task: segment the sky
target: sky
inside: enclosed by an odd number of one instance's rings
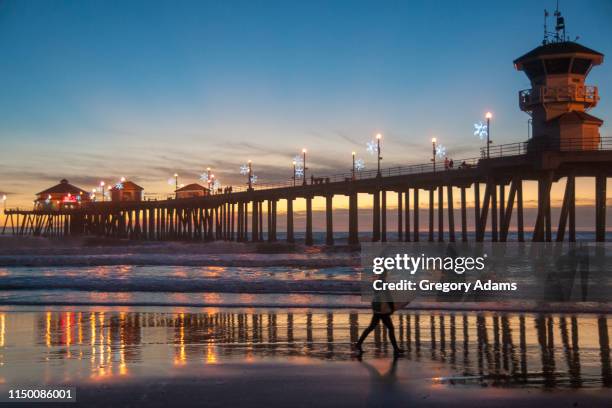
[[[31,205],[34,194],[66,178],[88,191],[104,179],[108,183],[125,176],[143,186],[150,197],[170,194],[174,188],[166,182],[176,171],[182,183],[196,182],[206,167],[211,167],[222,184],[245,184],[238,167],[250,159],[260,182],[283,180],[292,176],[291,158],[306,146],[310,171],[319,176],[350,171],[352,150],[364,159],[368,169],[376,168],[375,158],[366,153],[366,144],[377,132],[383,133],[383,167],[428,162],[434,135],[454,160],[478,156],[482,142],[473,135],[473,123],[484,118],[486,110],[494,113],[491,135],[495,145],[527,140],[527,115],[519,110],[517,91],[531,87],[525,75],[515,70],[511,61],[541,44],[544,8],[555,9],[555,1],[248,1],[58,1],[0,0],[0,193],[8,194],[8,207]],[[608,0],[560,1],[570,37],[591,48],[612,56],[612,3]],[[602,101],[591,113],[603,119],[602,136],[612,136],[612,63],[593,68],[587,83],[599,86]],[[578,185],[578,198],[591,199],[591,186]]]

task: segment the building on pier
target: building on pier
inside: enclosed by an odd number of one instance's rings
[[[90,195],[84,190],[69,183],[67,179],[62,179],[59,184],[42,191],[36,194],[37,198],[34,202],[35,206],[35,209],[41,210],[45,209],[73,209],[77,208],[82,204],[90,201]]]
[[[190,198],[197,197],[202,197],[210,195],[210,190],[203,186],[196,183],[192,183],[185,186],[175,190],[177,200],[178,199]]]
[[[597,105],[599,98],[598,87],[584,84],[591,68],[603,62],[603,54],[579,44],[568,40],[565,34],[565,22],[558,11],[554,14],[557,18],[556,33],[552,35],[546,32],[543,44],[513,61],[516,69],[525,72],[531,83],[531,89],[519,91],[519,104],[521,109],[532,116],[532,138],[529,148],[542,150],[597,150],[600,143],[599,127],[603,124],[602,120],[585,112]]]
[[[116,184],[110,189],[111,195],[111,200],[114,202],[138,202],[142,201],[143,193],[144,189],[140,186],[131,181],[123,181]]]

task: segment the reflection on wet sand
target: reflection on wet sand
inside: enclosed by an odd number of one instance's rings
[[[0,365],[6,367],[16,366],[19,370],[6,370],[4,381],[11,382],[11,375],[27,375],[22,370],[30,363],[33,371],[59,361],[73,375],[85,374],[92,380],[130,375],[133,368],[138,368],[138,376],[150,366],[160,367],[208,364],[229,360],[248,361],[278,357],[293,357],[338,360],[351,360],[350,344],[355,342],[360,331],[369,321],[368,314],[346,311],[320,312],[214,310],[190,313],[116,312],[0,312]],[[454,374],[450,377],[435,379],[439,382],[475,384],[484,381],[495,386],[523,385],[550,388],[580,388],[609,387],[612,383],[610,355],[608,317],[588,315],[549,315],[474,313],[405,312],[394,316],[399,343],[407,350],[404,358],[424,363],[440,363]],[[364,359],[387,357],[391,354],[386,333],[379,325],[366,348],[370,352]]]

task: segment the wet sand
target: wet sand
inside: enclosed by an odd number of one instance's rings
[[[365,344],[366,353],[361,360],[352,355],[350,345],[368,322],[369,314],[355,310],[263,309],[169,309],[145,308],[138,310],[124,308],[102,309],[92,307],[28,310],[13,308],[0,310],[0,391],[5,392],[10,387],[60,385],[77,387],[77,406],[222,406],[226,407],[395,406],[481,406],[492,407],[567,406],[604,407],[611,403],[610,333],[609,316],[593,315],[403,312],[394,316],[398,339],[407,352],[402,358],[394,359],[385,332],[376,329]]]
[[[396,360],[394,373],[389,373],[394,364],[393,359],[381,359],[370,362],[366,359],[361,362],[313,362],[294,361],[269,363],[257,362],[246,364],[220,364],[186,373],[179,377],[167,378],[132,379],[77,385],[77,403],[67,406],[108,407],[123,407],[139,405],[151,407],[184,407],[195,406],[218,407],[447,407],[608,407],[610,403],[610,390],[553,390],[459,386],[450,386],[432,381],[432,377],[441,370],[424,371],[421,365],[405,359]]]

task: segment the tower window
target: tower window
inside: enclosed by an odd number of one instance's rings
[[[526,74],[530,79],[533,79],[543,75],[544,73],[543,67],[541,61],[542,60],[536,60],[529,62],[525,63],[523,67]]]
[[[545,60],[546,70],[548,74],[563,74],[569,72],[569,67],[571,60],[570,58],[560,58],[556,59],[549,59]]]
[[[589,69],[591,65],[591,61],[590,59],[580,58],[575,58],[573,62],[572,69],[571,73],[577,74],[581,74],[585,75]]]

